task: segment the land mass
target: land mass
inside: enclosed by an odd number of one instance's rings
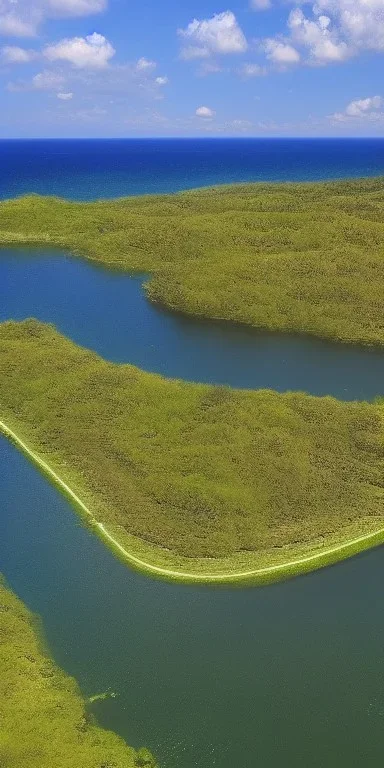
[[[318,398],[299,393],[239,390],[169,380],[128,365],[111,364],[62,336],[51,326],[32,320],[19,323],[8,322],[0,325],[0,396],[3,431],[12,430],[22,448],[59,487],[70,496],[87,522],[122,556],[122,548],[133,556],[131,564],[143,570],[182,579],[182,573],[193,575],[196,581],[215,580],[224,573],[229,581],[244,580],[256,583],[271,581],[331,562],[384,539],[383,484],[383,404],[377,403],[342,402],[330,397]],[[339,546],[361,537],[361,544],[350,551]],[[376,531],[378,535],[371,540],[363,537]]]
[[[233,185],[163,196],[148,196],[87,203],[65,201],[57,198],[29,196],[0,203],[0,245],[25,244],[64,247],[97,263],[124,270],[150,273],[147,291],[149,298],[172,309],[198,316],[236,321],[261,328],[291,332],[302,332],[344,341],[384,345],[384,277],[384,178],[321,183]]]
[[[143,372],[133,366],[111,364],[60,335],[53,327],[29,321],[0,325],[0,419],[31,451],[51,470],[47,474],[70,496],[93,529],[121,556],[128,552],[132,565],[159,575],[205,581],[271,581],[333,562],[384,539],[383,480],[384,436],[382,403],[348,403],[296,393],[281,394],[271,391],[245,391],[175,381]],[[81,203],[31,196],[0,204],[0,243],[64,246],[103,265],[152,273],[147,288],[149,297],[177,310],[207,317],[229,319],[261,327],[310,333],[350,342],[384,344],[384,179],[317,184],[241,185],[159,197],[129,198],[116,201]]]
[[[110,766],[116,768],[138,768],[142,766],[156,768],[156,762],[145,749],[135,751],[116,735],[99,727],[82,698],[76,682],[56,666],[49,656],[42,640],[40,623],[0,579],[0,607],[1,621],[0,644],[0,718],[1,722],[0,745],[0,765],[4,768],[44,768],[98,768]]]

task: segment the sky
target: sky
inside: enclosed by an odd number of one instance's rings
[[[0,0],[0,137],[12,137],[271,136],[383,136],[384,125],[384,0],[222,0],[61,0]]]

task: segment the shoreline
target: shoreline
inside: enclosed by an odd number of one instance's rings
[[[33,193],[0,200],[0,247],[41,247],[66,249],[75,257],[118,272],[146,275],[144,289],[146,299],[165,310],[193,318],[225,322],[266,331],[305,335],[335,342],[383,348],[384,340],[375,289],[366,292],[364,286],[373,286],[383,270],[379,247],[382,237],[381,206],[376,194],[384,188],[384,175],[303,181],[274,181],[238,182],[192,188],[175,192],[131,195],[83,201]],[[218,255],[228,265],[224,271],[218,269]],[[344,272],[347,257],[351,263],[350,272]],[[316,281],[306,278],[316,273]]]
[[[72,503],[73,507],[80,510],[94,532],[98,535],[114,554],[118,556],[125,564],[146,575],[152,575],[161,579],[181,583],[214,585],[253,586],[272,583],[304,574],[339,562],[373,547],[384,543],[384,527],[321,551],[283,563],[242,571],[235,571],[227,573],[206,573],[200,572],[190,573],[186,571],[167,568],[146,561],[130,552],[106,529],[105,525],[96,519],[91,511],[75,492],[55,471],[51,466],[26,444],[16,432],[4,422],[0,420],[0,432],[16,446]]]
[[[384,540],[379,452],[377,414],[360,400],[347,406],[340,399],[314,403],[302,393],[271,395],[267,403],[254,390],[234,391],[233,403],[224,407],[221,389],[205,395],[193,387],[182,389],[182,382],[161,382],[138,369],[133,385],[125,368],[105,368],[117,393],[113,404],[132,391],[133,415],[125,426],[117,415],[111,434],[113,450],[111,485],[118,513],[128,501],[131,512],[114,516],[110,501],[99,505],[109,487],[105,478],[93,485],[77,469],[93,470],[92,460],[72,426],[73,414],[65,400],[62,429],[67,441],[78,440],[78,450],[63,469],[60,440],[35,440],[33,428],[44,411],[43,402],[33,400],[35,412],[24,409],[24,418],[13,420],[11,413],[22,414],[23,410],[4,411],[3,431],[75,505],[81,516],[118,557],[139,570],[165,579],[204,584],[266,583],[331,564]],[[225,185],[172,195],[139,196],[85,204],[34,195],[1,202],[0,245],[61,247],[102,267],[117,269],[149,276],[144,288],[146,298],[168,311],[291,334],[304,334],[335,342],[379,346],[383,345],[381,284],[383,263],[379,246],[384,235],[381,198],[384,176],[367,179]],[[218,516],[224,501],[228,510],[235,509],[230,485],[249,496],[240,509],[252,509],[252,522],[248,537],[234,534],[226,519],[218,533],[211,522],[212,540],[200,545],[197,524],[186,524],[185,533],[172,522],[172,502],[185,511],[191,495]],[[142,510],[143,520],[136,526],[133,501],[146,484],[128,481],[118,460],[120,449],[126,461],[129,452],[119,444],[121,428],[128,439],[136,434],[135,450],[153,481],[164,513],[164,531],[154,535],[157,508]],[[62,337],[64,369],[72,387],[69,361],[73,354],[83,374],[78,386],[79,413],[84,415],[83,428],[97,433],[106,416],[107,388],[103,378],[106,362],[94,358],[97,371],[96,416],[86,410],[88,380],[86,352],[67,347]],[[209,472],[203,467],[204,480],[185,480],[176,456],[183,444],[182,429],[193,423],[195,455],[208,460]],[[168,454],[159,462],[157,442],[150,448],[132,428],[152,430],[153,418],[165,445],[164,408],[177,415]],[[227,451],[221,465],[210,442],[205,443],[198,429],[220,430],[229,410],[231,440],[221,440]],[[269,493],[266,478],[277,491],[267,509],[274,511],[277,535],[267,534],[255,512]],[[238,428],[238,420],[250,445],[258,434],[267,453],[257,465],[258,486]],[[29,354],[37,377],[43,338],[29,340],[26,329],[20,331],[20,354]],[[21,365],[18,384],[11,347],[6,338],[9,372],[13,375],[16,404],[23,402],[25,369]],[[59,342],[52,330],[50,368],[58,396],[66,398],[54,359]],[[281,484],[292,489],[296,529],[285,538],[281,531],[293,518]],[[299,481],[289,474],[293,466],[301,478],[301,461],[310,496],[304,497]],[[252,397],[257,405],[256,416],[249,425],[245,413]],[[171,493],[162,479],[170,469],[177,474]],[[244,485],[238,481],[237,464],[243,460],[246,472]],[[137,377],[146,384],[146,399],[141,397]],[[104,454],[108,478],[107,437],[104,433]],[[353,473],[354,465],[363,460],[363,473]],[[167,524],[175,538],[168,550]],[[280,431],[278,445],[273,442],[274,430]],[[360,440],[358,430],[360,417],[364,434]],[[213,412],[208,418],[204,396]],[[308,527],[297,530],[298,518]],[[156,401],[153,414],[146,406]],[[51,386],[45,373],[44,388]],[[155,398],[161,395],[162,411]]]

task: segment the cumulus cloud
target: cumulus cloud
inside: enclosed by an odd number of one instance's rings
[[[384,5],[383,0],[316,0],[313,10],[314,15],[318,16],[324,13],[331,17],[341,37],[354,53],[365,49],[371,50],[384,51]]]
[[[73,93],[71,92],[58,92],[57,94],[57,98],[63,101],[67,101],[72,99],[73,97]]]
[[[302,10],[298,8],[289,13],[288,26],[291,32],[292,39],[297,45],[306,47],[308,49],[310,61],[316,64],[325,64],[331,62],[340,62],[345,60],[351,56],[351,50],[345,41],[340,40],[338,30],[332,23],[330,17],[322,14],[317,16],[314,20],[307,19]]]
[[[377,110],[381,108],[383,104],[383,98],[377,95],[375,96],[366,98],[352,101],[346,108],[346,114],[353,117],[359,117],[364,116],[370,112]]]
[[[160,76],[155,78],[155,83],[161,87],[167,85],[169,82],[169,80],[167,76]]]
[[[217,54],[225,55],[226,54],[241,53],[248,49],[247,42],[244,34],[238,23],[234,14],[230,10],[217,14],[208,19],[199,20],[195,19],[184,29],[179,29],[178,33],[184,42],[181,53],[182,58],[187,59],[206,58],[212,55]]]
[[[102,12],[107,7],[107,0],[0,0],[0,34],[17,37],[32,37],[36,35],[41,24],[46,18],[79,17]]]
[[[264,42],[264,48],[267,58],[275,64],[282,66],[297,64],[300,60],[300,53],[289,43],[272,38],[267,38]]]
[[[108,66],[109,60],[115,55],[115,50],[111,44],[104,36],[97,33],[94,33],[84,38],[78,37],[64,39],[55,44],[47,46],[43,52],[45,57],[51,61],[64,61],[79,69],[87,68],[92,69],[102,69]]]
[[[199,117],[205,119],[211,119],[216,115],[215,111],[210,108],[206,106],[201,106],[196,109],[195,115]]]
[[[34,50],[29,50],[16,46],[4,46],[1,50],[0,55],[1,61],[8,64],[21,64],[28,63],[38,58],[39,54]]]
[[[376,121],[384,118],[384,114],[382,109],[384,106],[384,101],[382,97],[376,94],[375,96],[353,100],[347,106],[344,112],[335,113],[331,116],[331,120],[335,122],[347,122],[353,120],[361,120]]]
[[[311,10],[304,12],[303,7],[307,1],[295,0],[296,8],[290,12],[287,23],[289,37],[286,42],[293,47],[299,49],[303,54],[301,58],[303,63],[311,65],[323,65],[342,62],[364,51],[371,51],[384,52],[384,0],[314,0],[311,4]],[[282,36],[277,36],[274,40],[279,41]]]

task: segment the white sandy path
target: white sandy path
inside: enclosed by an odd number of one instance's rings
[[[358,544],[370,540],[380,534],[384,534],[384,527],[373,532],[348,541],[344,543],[309,556],[290,561],[277,565],[251,570],[218,574],[205,574],[200,572],[192,573],[165,568],[154,565],[137,557],[124,548],[108,531],[103,524],[96,520],[91,511],[67,484],[40,456],[30,449],[22,439],[8,426],[0,420],[0,431],[13,440],[32,461],[42,468],[86,514],[101,533],[103,538],[110,542],[123,556],[127,561],[147,571],[171,578],[189,579],[193,581],[207,582],[234,581],[258,576],[269,575],[301,565],[322,560],[332,554],[341,553],[345,550]]]

